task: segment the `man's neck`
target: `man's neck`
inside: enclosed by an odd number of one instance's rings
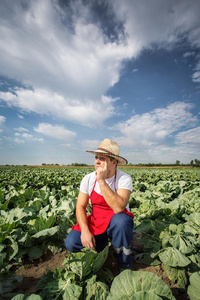
[[[114,169],[114,170],[108,172],[108,177],[107,175],[106,179],[112,178],[115,174],[117,170],[118,169]]]

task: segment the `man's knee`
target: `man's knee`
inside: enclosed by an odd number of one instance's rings
[[[115,214],[112,218],[110,224],[113,224],[111,225],[117,227],[122,228],[127,228],[127,226],[129,227],[133,227],[133,219],[131,217],[124,213],[118,213],[120,214]]]
[[[67,236],[67,238],[65,240],[65,245],[66,249],[70,252],[76,252],[80,251],[81,247],[82,249],[83,247],[80,240],[80,233],[76,231],[74,231],[72,230]]]
[[[68,235],[66,239],[65,240],[65,246],[68,251],[73,252],[74,246],[73,239]]]

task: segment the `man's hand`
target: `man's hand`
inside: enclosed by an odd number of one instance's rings
[[[81,232],[81,240],[83,247],[87,248],[91,248],[91,249],[95,250],[96,244],[95,238],[94,237],[90,231],[86,231],[88,232]]]
[[[96,171],[97,181],[99,182],[101,180],[105,180],[107,177],[109,171],[108,168],[108,163],[106,158],[104,165],[104,167],[99,167]]]

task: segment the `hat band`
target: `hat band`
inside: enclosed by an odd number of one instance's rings
[[[126,163],[124,164],[128,164],[128,161],[124,158],[120,157],[122,156],[117,155],[106,149],[100,147],[96,150],[100,150],[105,152],[113,156],[120,162],[122,160]]]
[[[100,150],[104,151],[109,154],[112,155],[117,156],[115,157],[119,157],[119,155],[117,155],[111,152],[106,149],[102,148],[98,148],[98,150]]]

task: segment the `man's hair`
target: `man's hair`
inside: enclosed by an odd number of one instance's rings
[[[114,157],[110,157],[109,155],[109,157],[111,161],[115,160],[115,158]]]
[[[118,160],[116,158],[112,157],[109,156],[111,162],[112,161],[116,160],[117,161],[116,166],[116,168],[118,164]]]

